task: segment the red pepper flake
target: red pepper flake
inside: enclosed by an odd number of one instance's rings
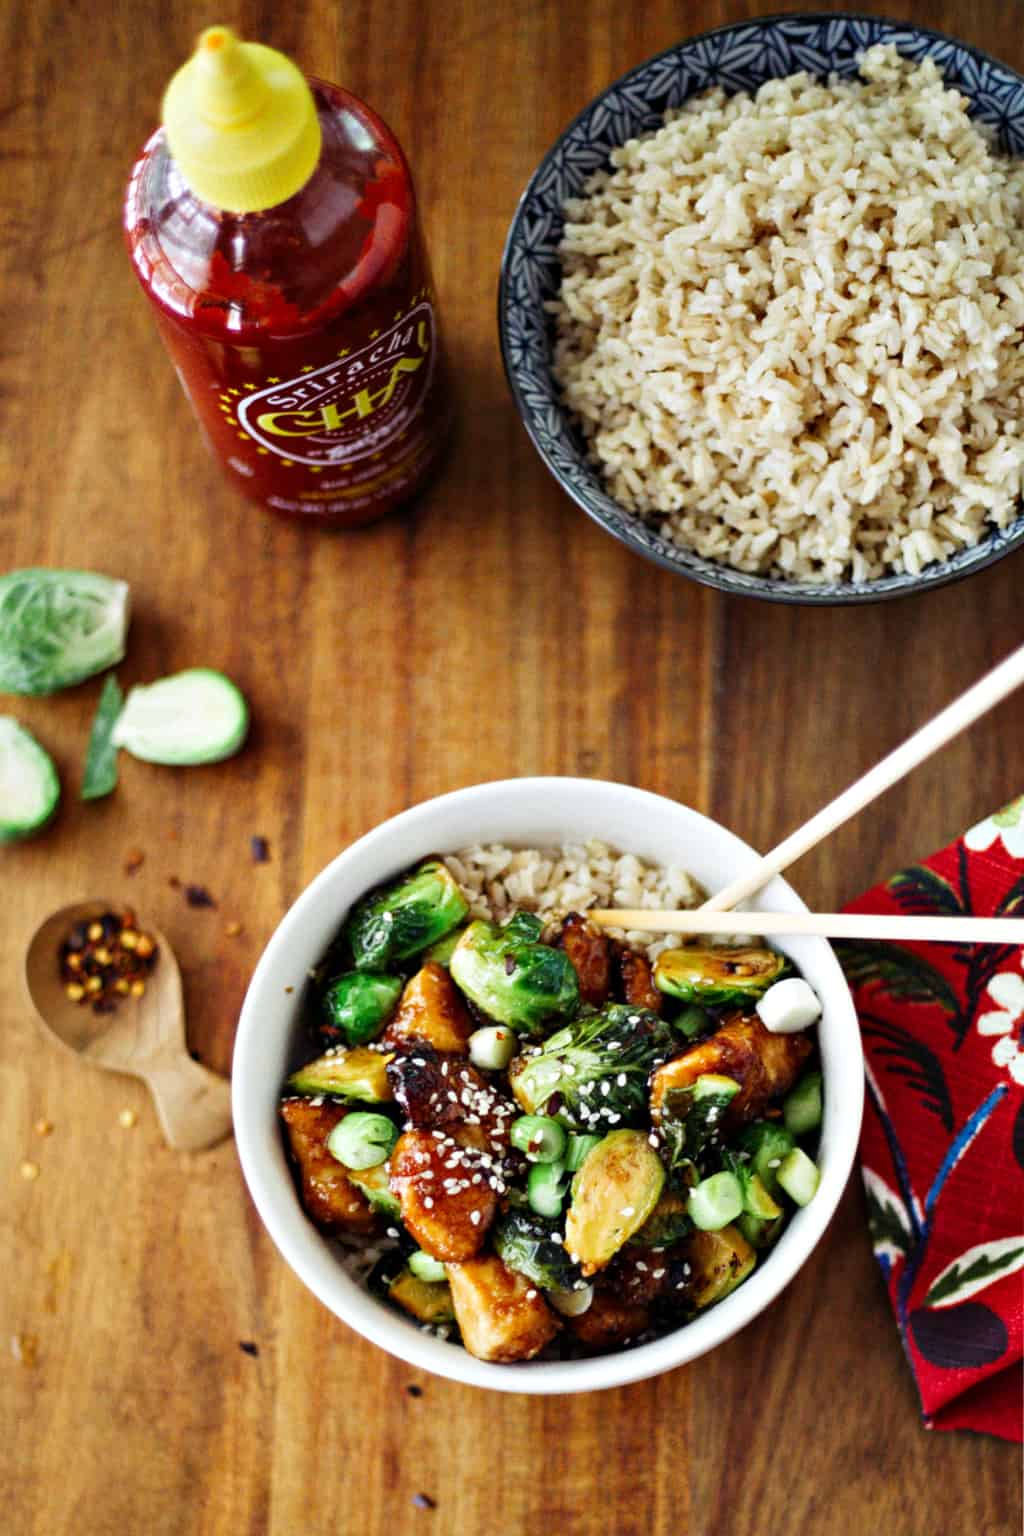
[[[185,888],[185,898],[188,905],[194,908],[216,908],[217,902],[205,886],[194,884],[187,884]]]
[[[123,867],[125,875],[128,876],[135,874],[143,864],[145,860],[145,855],[143,851],[134,847],[126,854]]]
[[[269,844],[266,838],[259,835],[250,837],[250,846],[252,861],[256,863],[265,863],[270,861],[270,853]]]
[[[180,889],[182,884],[181,880],[176,876],[171,876],[168,880],[169,887],[176,890]]]
[[[154,938],[140,929],[133,911],[126,909],[119,913],[107,912],[73,925],[58,948],[59,973],[67,1000],[82,1006],[90,1005],[96,1014],[109,1014],[124,998],[143,996],[147,980],[157,960],[158,950]]]

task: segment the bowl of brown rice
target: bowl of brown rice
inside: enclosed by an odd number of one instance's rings
[[[728,592],[801,603],[865,602],[930,589],[988,566],[1024,542],[1024,78],[1011,68],[943,34],[901,23],[849,15],[796,15],[730,26],[681,43],[634,69],[588,105],[545,156],[521,199],[505,245],[499,299],[500,344],[513,397],[535,447],[564,490],[606,530],[654,562]]]

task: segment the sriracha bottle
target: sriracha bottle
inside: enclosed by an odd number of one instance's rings
[[[157,325],[208,442],[230,479],[252,499],[274,511],[320,525],[351,526],[376,520],[415,493],[434,466],[447,436],[449,409],[431,280],[408,165],[394,136],[370,107],[337,86],[304,77],[286,56],[257,44],[243,43],[225,26],[203,31],[194,56],[173,77],[163,103],[163,122],[133,167],[123,218],[133,267],[156,314]]]

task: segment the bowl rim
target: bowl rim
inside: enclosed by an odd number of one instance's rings
[[[730,22],[689,35],[644,59],[597,91],[559,132],[535,168],[518,199],[502,247],[496,297],[499,345],[504,373],[522,426],[547,470],[565,494],[607,534],[632,553],[665,570],[728,595],[781,604],[818,607],[856,606],[915,597],[972,577],[1024,546],[1024,508],[1008,530],[992,530],[977,545],[969,546],[913,577],[906,573],[880,577],[856,589],[822,591],[813,584],[785,584],[773,578],[733,572],[731,567],[692,553],[696,564],[687,566],[634,538],[627,522],[616,525],[600,507],[591,504],[576,486],[566,481],[544,445],[512,361],[507,317],[510,308],[509,273],[512,253],[529,198],[566,139],[599,102],[660,60],[676,55],[682,48],[724,35],[790,21],[825,24],[836,21],[883,25],[956,46],[977,60],[1009,72],[1024,84],[1024,74],[998,57],[948,32],[886,15],[847,10],[828,12],[810,10],[777,13]],[[969,563],[956,566],[980,548],[985,551]],[[623,506],[623,519],[641,520]],[[734,578],[742,574],[746,585],[738,587]]]
[[[267,1016],[276,1010],[289,1037],[294,1030],[298,998],[282,1003],[281,979],[294,972],[293,941],[302,937],[307,918],[329,900],[339,910],[333,891],[359,859],[375,858],[389,869],[388,845],[415,831],[425,853],[435,845],[429,829],[453,802],[478,807],[482,825],[493,824],[508,796],[518,796],[524,809],[531,796],[554,794],[576,806],[583,795],[593,803],[620,796],[621,813],[673,814],[694,833],[711,827],[722,855],[754,860],[755,851],[721,824],[681,803],[617,781],[559,776],[534,776],[478,783],[425,800],[381,822],[336,855],[302,891],[271,935],[253,974],[240,1015],[232,1069],[232,1100],[237,1151],[247,1189],[268,1234],[286,1263],[327,1309],[355,1332],[410,1365],[456,1382],[500,1391],[542,1395],[606,1389],[646,1379],[694,1360],[734,1335],[773,1302],[803,1266],[827,1229],[852,1172],[859,1139],[864,1093],[863,1070],[851,1071],[835,1104],[830,1154],[817,1196],[798,1215],[802,1225],[788,1246],[773,1251],[753,1293],[747,1290],[756,1277],[693,1322],[632,1349],[581,1360],[497,1364],[478,1360],[461,1347],[425,1334],[398,1317],[343,1272],[335,1250],[308,1221],[288,1178],[288,1197],[280,1198],[280,1167],[285,1159],[275,1124],[269,1157],[266,1122],[254,1084],[265,1085],[261,1046]],[[837,1050],[862,1064],[859,1028],[853,1002],[831,945],[818,939],[806,941],[837,986],[829,1004]],[[780,876],[764,889],[771,901],[793,910],[807,910],[802,900]]]

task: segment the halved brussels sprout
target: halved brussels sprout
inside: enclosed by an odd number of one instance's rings
[[[558,1106],[548,1112],[570,1129],[601,1132],[616,1126],[640,1126],[647,1120],[648,1076],[656,1063],[670,1057],[679,1044],[671,1025],[646,1009],[611,1003],[598,1012],[585,1012],[545,1041],[540,1053],[520,1058],[510,1069],[510,1083],[518,1103],[528,1113],[541,1113],[553,1098]]]
[[[691,1267],[690,1296],[695,1307],[700,1310],[724,1298],[746,1278],[756,1265],[756,1253],[736,1226],[728,1225],[716,1231],[696,1231],[685,1242],[687,1258]]]
[[[462,922],[470,907],[460,887],[442,861],[430,858],[400,880],[361,900],[352,911],[343,931],[351,948],[355,967],[360,970],[383,970],[394,962],[406,959],[434,944]]]
[[[527,1210],[511,1209],[499,1219],[492,1230],[492,1242],[494,1249],[507,1267],[523,1275],[545,1290],[569,1291],[582,1284],[579,1268],[571,1260],[559,1237],[557,1222],[545,1219]]]
[[[443,1282],[427,1282],[416,1277],[407,1266],[388,1287],[389,1298],[422,1323],[430,1325],[453,1322],[455,1318],[454,1306],[449,1285]]]
[[[666,1186],[649,1218],[630,1240],[632,1245],[663,1250],[694,1229],[687,1211],[687,1197],[681,1190]]]
[[[785,956],[765,947],[732,948],[723,946],[697,947],[693,946],[663,952],[655,962],[654,981],[659,990],[684,1002],[715,1006],[746,1003],[761,996],[770,986],[792,969]]]
[[[656,1207],[665,1182],[665,1169],[642,1130],[612,1131],[590,1152],[573,1180],[570,1208],[565,1223],[565,1246],[578,1260],[585,1277],[604,1267],[621,1247],[642,1228]]]
[[[359,1047],[348,1050],[336,1047],[298,1070],[287,1079],[286,1087],[289,1092],[306,1095],[327,1095],[368,1102],[384,1102],[393,1099],[393,1094],[387,1078],[386,1067],[394,1055]]]
[[[520,912],[504,928],[477,920],[468,925],[450,959],[450,974],[463,993],[489,1018],[525,1034],[539,1034],[554,1022],[569,1017],[579,1005],[579,987],[576,973],[566,953],[539,942],[542,926],[539,919]]]

